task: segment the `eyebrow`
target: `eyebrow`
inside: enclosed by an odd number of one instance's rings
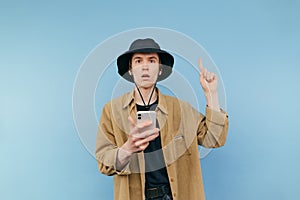
[[[148,57],[148,59],[157,59],[158,61],[158,58],[154,56],[150,56],[152,57]]]
[[[139,59],[143,58],[139,56],[135,56],[135,57],[132,58],[134,59]]]

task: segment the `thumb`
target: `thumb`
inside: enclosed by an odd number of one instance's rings
[[[132,130],[135,126],[135,123],[131,116],[129,116],[128,119],[129,123],[130,121],[131,128]]]

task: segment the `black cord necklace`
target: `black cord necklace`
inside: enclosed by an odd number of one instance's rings
[[[151,93],[147,106],[142,95],[139,89],[139,88],[135,82],[136,87],[143,102],[146,109],[149,109],[150,102],[153,94],[156,87],[156,85],[155,83]]]

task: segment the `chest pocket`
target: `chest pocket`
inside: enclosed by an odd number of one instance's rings
[[[173,146],[175,155],[175,159],[177,159],[182,156],[186,155],[190,155],[191,153],[191,152],[188,145],[186,140],[185,135],[178,133],[180,134],[175,135],[174,139],[173,140]]]

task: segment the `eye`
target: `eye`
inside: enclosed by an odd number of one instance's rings
[[[136,59],[135,62],[136,63],[141,63],[141,60],[140,59]]]
[[[155,59],[151,59],[150,62],[151,63],[156,63],[156,60]]]

